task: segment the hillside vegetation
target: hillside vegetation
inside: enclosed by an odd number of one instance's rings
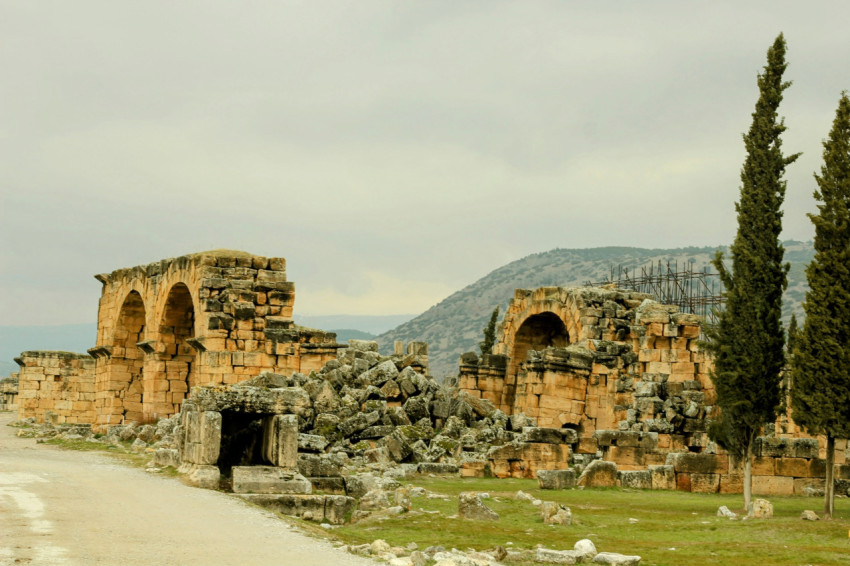
[[[670,249],[649,249],[622,247],[605,247],[586,249],[557,249],[527,256],[503,266],[448,297],[424,313],[377,337],[382,353],[391,351],[393,340],[419,340],[428,342],[431,373],[439,378],[456,373],[458,357],[464,352],[474,351],[495,305],[501,305],[503,314],[516,288],[534,288],[542,286],[578,286],[607,279],[618,266],[630,269],[659,263],[677,262],[680,270],[690,263],[693,270],[708,269],[713,272],[710,262],[717,248],[713,247],[693,247]],[[814,251],[811,243],[787,241],[785,258],[791,265],[783,313],[785,321],[795,312],[799,320],[803,318],[802,303],[806,290],[805,267],[812,258]]]

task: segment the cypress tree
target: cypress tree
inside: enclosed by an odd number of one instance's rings
[[[709,431],[719,444],[744,461],[744,506],[749,510],[752,493],[752,464],[755,442],[764,425],[775,420],[781,397],[781,373],[785,363],[784,334],[780,321],[782,295],[787,285],[788,264],[783,264],[784,249],[779,239],[786,183],[783,177],[786,167],[799,155],[783,156],[780,135],[787,129],[777,112],[784,91],[791,83],[781,80],[786,67],[784,38],[781,33],[767,52],[767,63],[758,77],[759,94],[749,131],[743,136],[747,154],[741,173],[740,201],[736,203],[738,230],[730,250],[732,258],[731,272],[725,267],[723,253],[718,251],[713,262],[725,286],[726,304],[716,326],[708,329],[708,349],[714,356],[712,376],[721,413],[719,421],[712,424]]]
[[[490,354],[495,343],[496,337],[496,325],[500,309],[500,306],[497,305],[491,315],[488,325],[483,329],[484,335],[484,340],[478,344],[482,355]]]
[[[814,174],[818,187],[813,196],[820,202],[817,214],[808,214],[815,228],[815,257],[806,270],[809,287],[804,304],[806,317],[802,330],[798,333],[792,358],[792,382],[791,399],[793,420],[812,434],[824,434],[827,438],[827,455],[824,515],[830,518],[834,511],[834,455],[836,438],[850,438],[850,319],[850,101],[845,91],[841,96],[829,138],[823,142],[823,164],[820,175]]]

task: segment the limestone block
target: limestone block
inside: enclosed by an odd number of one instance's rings
[[[642,489],[652,489],[652,475],[650,471],[646,470],[634,470],[630,471],[617,471],[617,481],[620,486],[625,488]]]
[[[220,472],[217,466],[200,465],[185,463],[180,466],[178,472],[185,474],[185,482],[192,486],[207,489],[218,489],[220,480]]]
[[[266,493],[277,494],[288,493],[309,494],[312,490],[312,484],[299,473],[274,466],[233,466],[232,471],[233,493]]]
[[[651,489],[676,490],[676,481],[675,472],[673,466],[661,465],[652,465],[648,467],[648,471],[651,477]]]
[[[203,465],[215,465],[219,456],[221,444],[222,418],[221,413],[213,411],[207,411],[200,414],[201,418],[200,444],[202,448],[198,459],[195,463]]]
[[[461,492],[459,495],[458,514],[461,518],[475,520],[488,520],[495,521],[499,519],[499,515],[484,504],[479,493],[469,492]]]
[[[705,474],[720,473],[726,473],[728,469],[728,457],[725,455],[702,453],[669,453],[666,458],[667,465],[672,465],[677,473],[701,473]]]
[[[695,472],[690,474],[691,492],[698,493],[715,493],[719,490],[720,480],[720,474],[706,473],[697,473]]]
[[[573,550],[555,550],[542,547],[538,547],[535,556],[536,561],[541,563],[564,564],[577,564],[580,558],[579,554]]]
[[[719,493],[727,494],[734,493],[743,493],[743,474],[739,473],[721,474],[720,480]]]
[[[801,458],[777,458],[774,465],[775,475],[780,476],[803,477],[808,477],[810,470],[809,460]]]
[[[794,495],[803,496],[823,496],[825,485],[825,480],[821,478],[794,478]],[[836,486],[836,494],[843,494],[839,492]]]
[[[276,433],[276,442],[277,448],[276,459],[272,461],[279,467],[289,470],[296,470],[298,462],[298,421],[295,415],[288,414],[274,416],[274,429]]]
[[[759,476],[753,475],[753,493],[757,495],[794,495],[794,478],[782,476]]]
[[[612,462],[608,462],[601,460],[595,460],[586,467],[577,481],[577,485],[588,487],[612,487],[616,486],[617,480],[617,466]]]
[[[576,474],[574,469],[555,469],[553,470],[538,470],[536,475],[540,489],[567,489],[576,486]]]
[[[592,562],[595,564],[605,564],[615,566],[639,566],[642,557],[635,555],[626,555],[615,553],[603,552],[598,554],[594,557]]]

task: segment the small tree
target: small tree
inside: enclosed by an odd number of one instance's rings
[[[760,95],[755,107],[751,126],[744,138],[747,154],[741,173],[740,201],[736,204],[738,231],[731,247],[732,263],[731,273],[726,269],[722,252],[718,251],[713,262],[725,286],[726,304],[716,326],[708,329],[708,349],[714,356],[713,380],[721,413],[720,420],[712,425],[710,433],[723,447],[744,460],[744,506],[749,510],[752,493],[752,464],[755,442],[764,425],[775,420],[780,402],[780,375],[785,364],[784,335],[780,322],[782,293],[786,289],[788,265],[783,263],[784,249],[779,240],[786,183],[783,179],[786,166],[794,161],[799,155],[786,156],[782,155],[780,134],[786,129],[777,112],[784,91],[791,84],[781,79],[786,68],[784,38],[781,33],[767,52],[767,63],[758,79]]]
[[[850,321],[850,100],[844,92],[841,97],[829,139],[823,142],[823,164],[820,175],[814,174],[819,189],[813,193],[818,202],[818,214],[808,214],[815,227],[815,257],[806,270],[809,287],[804,305],[806,317],[802,330],[796,337],[792,359],[792,380],[791,399],[793,420],[812,434],[822,434],[827,436],[824,516],[830,518],[834,511],[834,461],[835,439],[850,437]]]
[[[496,340],[496,326],[500,308],[500,306],[496,306],[491,315],[488,325],[483,329],[484,339],[478,344],[482,355],[486,355],[491,353]]]

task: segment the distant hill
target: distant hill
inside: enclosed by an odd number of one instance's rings
[[[374,335],[386,332],[414,318],[417,314],[385,315],[300,315],[296,312],[293,317],[295,323],[303,326],[337,332],[329,329],[354,329]]]
[[[353,329],[334,329],[328,331],[337,334],[337,342],[344,344],[352,339],[365,340],[374,340],[377,335]]]
[[[389,352],[394,340],[421,340],[429,343],[429,361],[432,374],[437,377],[456,374],[458,357],[464,352],[476,350],[484,328],[494,307],[501,304],[503,314],[516,288],[534,288],[542,286],[578,286],[604,280],[611,275],[611,267],[638,268],[660,261],[678,262],[680,269],[689,262],[696,271],[708,267],[713,271],[710,262],[717,248],[713,247],[693,247],[670,249],[649,249],[622,247],[605,247],[586,249],[557,249],[527,256],[501,267],[450,296],[421,315],[377,337],[382,352]],[[807,288],[804,269],[815,253],[811,243],[788,241],[785,245],[786,251],[785,258],[791,265],[783,313],[786,321],[794,311],[801,320],[803,313],[801,304]]]

